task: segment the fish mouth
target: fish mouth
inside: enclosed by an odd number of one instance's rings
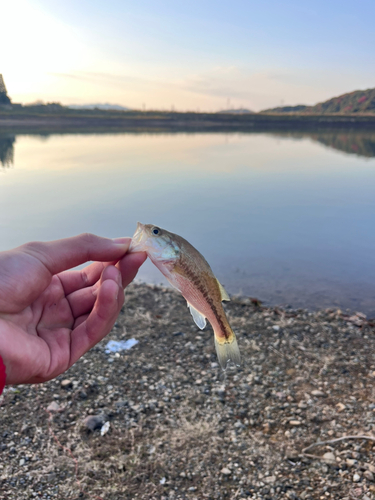
[[[143,223],[137,222],[137,227],[135,232],[132,238],[132,241],[129,248],[128,253],[134,252],[141,251],[143,250],[142,245],[146,233],[144,230],[145,227]]]

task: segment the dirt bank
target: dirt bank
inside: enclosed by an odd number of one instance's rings
[[[244,362],[242,369],[229,369],[225,379],[217,364],[211,330],[199,331],[193,322],[183,298],[173,291],[145,285],[133,285],[128,289],[126,305],[109,337],[90,352],[62,377],[40,386],[23,386],[7,389],[1,401],[0,464],[0,499],[56,498],[61,499],[224,499],[373,499],[375,490],[375,442],[358,438],[334,442],[335,438],[354,435],[372,436],[375,421],[375,341],[374,328],[360,315],[350,317],[339,311],[308,312],[261,307],[247,298],[234,299],[225,306],[232,325],[237,334]],[[104,351],[107,341],[134,338],[140,342],[128,351],[111,355]],[[302,451],[316,441],[333,441],[326,444]],[[109,431],[102,436],[100,428],[109,421]]]

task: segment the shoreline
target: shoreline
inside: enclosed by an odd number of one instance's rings
[[[249,498],[254,500],[295,498],[317,500],[322,497],[349,499],[354,489],[372,500],[375,490],[375,448],[373,442],[358,438],[346,441],[345,436],[374,435],[375,329],[359,316],[355,321],[336,310],[309,311],[262,307],[247,297],[234,297],[225,306],[229,321],[237,336],[243,362],[240,369],[228,369],[225,378],[218,366],[211,327],[201,332],[195,325],[183,298],[174,290],[159,286],[134,283],[127,288],[125,305],[111,333],[65,374],[40,386],[22,386],[7,389],[0,403],[4,433],[0,436],[0,446],[3,456],[0,478],[0,498],[25,500],[34,494],[60,498],[101,496],[104,500],[133,499],[152,499]],[[138,339],[130,350],[107,354],[105,350],[108,340]],[[99,423],[94,431],[89,429],[87,417],[95,417]],[[109,432],[102,436],[100,430],[104,422],[109,422]],[[305,448],[318,441],[326,443],[305,452]]]
[[[178,131],[193,132],[216,131],[220,132],[261,131],[340,131],[368,131],[375,130],[375,115],[295,115],[261,114],[236,115],[208,113],[128,112],[109,112],[87,111],[79,113],[73,110],[68,110],[64,113],[52,112],[48,114],[33,112],[12,113],[11,111],[0,111],[0,131],[17,131],[39,129],[46,132],[61,130],[79,130],[83,129],[95,131],[103,129],[125,131]]]

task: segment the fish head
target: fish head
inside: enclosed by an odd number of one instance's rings
[[[171,233],[157,226],[150,224],[143,224],[138,221],[137,226],[130,248],[130,252],[136,252],[145,251],[151,259],[153,261],[164,262],[176,260],[179,257],[180,251],[179,247],[173,237],[175,236]]]

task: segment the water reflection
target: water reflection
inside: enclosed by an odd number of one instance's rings
[[[2,158],[10,165],[10,149],[16,148],[15,166],[0,177],[0,250],[14,247],[27,241],[55,239],[86,231],[111,237],[133,234],[137,220],[156,224],[183,235],[203,253],[229,292],[255,296],[270,303],[306,307],[328,307],[334,305],[363,311],[375,316],[375,234],[371,229],[375,224],[375,200],[372,192],[375,181],[375,158],[368,146],[373,140],[371,134],[325,134],[281,135],[261,133],[199,133],[151,134],[109,133],[105,134],[72,134],[43,136],[17,135],[16,146],[13,136],[3,134]],[[142,268],[140,277],[149,282],[160,282],[161,276],[157,269],[149,265]],[[337,154],[337,145],[350,144],[351,152],[361,137],[361,145],[354,154]]]
[[[342,133],[330,134],[330,133],[315,135],[315,134],[311,136],[313,139],[331,148],[342,151],[349,154],[353,154],[366,157],[375,157],[375,133],[358,133]]]
[[[14,159],[14,144],[17,138],[13,135],[0,135],[0,165],[4,168],[9,167],[13,165]]]
[[[294,132],[285,132],[276,134],[277,137],[297,139],[304,139],[308,138],[330,148],[350,154],[370,158],[375,156],[375,132],[342,132],[302,133],[298,133]],[[16,139],[16,135],[6,134],[0,134],[0,165],[3,167],[10,167],[14,162],[14,146]],[[63,131],[50,135],[46,133],[28,134],[39,138],[46,141],[50,137],[56,136],[73,135],[68,132]],[[82,130],[78,135],[93,135],[91,131]],[[164,136],[165,132],[153,132],[146,135]],[[140,132],[128,133],[126,135],[145,135]],[[255,132],[246,132],[242,135],[246,135],[259,134]],[[98,133],[102,135],[110,133],[106,131]],[[228,138],[232,134],[224,134]],[[123,132],[118,132],[118,135],[123,135]],[[186,134],[192,135],[191,131]],[[268,135],[275,135],[273,132]],[[173,135],[173,133],[168,133],[168,135]],[[267,133],[262,134],[267,136]]]
[[[371,157],[375,157],[375,132],[341,132],[304,133],[289,132],[277,134],[279,137],[299,139],[309,138],[330,148],[359,156],[370,158]]]

